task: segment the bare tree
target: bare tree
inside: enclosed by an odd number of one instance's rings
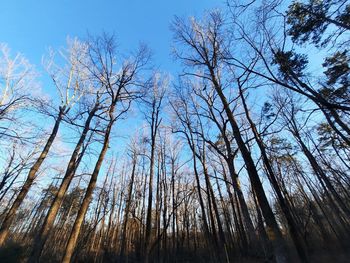
[[[256,195],[266,223],[267,231],[269,238],[274,248],[274,255],[277,262],[287,262],[288,260],[286,243],[285,242],[265,193],[256,167],[250,151],[245,143],[237,121],[231,109],[227,98],[224,92],[225,87],[221,79],[223,63],[221,54],[224,52],[225,43],[221,32],[223,21],[219,13],[213,13],[209,14],[208,20],[202,24],[192,20],[190,25],[180,20],[176,20],[174,24],[174,31],[176,39],[185,46],[186,53],[179,51],[177,52],[178,56],[185,64],[197,67],[203,71],[199,73],[191,72],[187,74],[209,80],[210,84],[214,88],[220,99],[232,129],[232,132],[245,163],[248,174],[253,188]]]
[[[68,50],[66,50],[66,54],[62,52],[61,53],[67,64],[65,67],[61,68],[54,65],[52,59],[49,60],[48,69],[52,71],[51,76],[59,92],[59,96],[61,100],[61,103],[58,110],[57,116],[55,116],[55,123],[43,149],[36,161],[31,168],[25,181],[20,191],[8,212],[1,226],[0,233],[0,246],[2,246],[6,239],[17,210],[23,201],[32,185],[43,162],[46,158],[55,139],[63,118],[80,98],[84,93],[84,85],[80,85],[85,76],[76,61],[82,58],[80,57],[85,55],[85,45],[76,40],[75,40],[69,44]]]
[[[1,87],[0,104],[0,138],[6,137],[15,138],[17,137],[18,131],[10,124],[15,121],[18,112],[31,104],[32,97],[35,93],[39,94],[40,93],[38,85],[35,80],[37,74],[34,69],[34,68],[22,54],[18,53],[13,57],[11,57],[10,50],[6,44],[0,43],[0,83]]]
[[[149,160],[150,158],[149,184],[148,182],[148,197],[146,219],[146,230],[145,234],[144,255],[144,262],[148,263],[149,259],[149,253],[151,242],[152,215],[153,195],[153,183],[154,174],[157,137],[162,120],[161,115],[162,105],[165,92],[167,84],[167,79],[162,77],[158,74],[155,74],[149,88],[152,91],[145,95],[147,96],[142,100],[145,102],[147,111],[149,109],[151,113],[150,115],[146,114],[146,120],[150,127],[150,144],[151,150]]]
[[[109,146],[110,138],[113,126],[120,117],[127,112],[130,107],[131,102],[137,97],[139,93],[137,89],[138,85],[138,76],[148,60],[148,51],[143,47],[132,57],[128,60],[121,62],[121,69],[117,69],[116,51],[115,46],[114,39],[106,36],[93,40],[89,45],[91,58],[93,67],[92,71],[104,89],[109,102],[105,118],[107,125],[103,134],[102,133],[103,144],[90,179],[87,189],[76,219],[74,223],[72,231],[68,241],[62,262],[70,262],[80,231],[86,212],[87,212],[101,167]],[[121,107],[119,112],[117,106]]]

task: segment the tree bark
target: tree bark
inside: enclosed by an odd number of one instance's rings
[[[61,262],[64,263],[69,263],[71,260],[77,241],[80,231],[81,227],[90,203],[96,184],[98,175],[109,146],[109,141],[110,135],[114,121],[113,117],[114,105],[109,113],[111,120],[110,120],[105,132],[103,145],[101,150],[93,172],[90,179],[85,195],[73,226],[64,254],[63,258]]]
[[[43,162],[46,158],[49,151],[56,137],[61,122],[65,113],[65,107],[59,107],[59,113],[52,131],[39,157],[36,161],[31,168],[25,181],[18,195],[13,203],[4,220],[0,229],[0,247],[3,246],[6,239],[9,233],[10,227],[15,217],[17,211],[27,195],[32,185]]]
[[[288,257],[287,247],[272,210],[269,204],[266,196],[255,165],[250,153],[245,144],[243,139],[238,125],[235,119],[224,94],[218,81],[217,80],[212,66],[208,65],[213,85],[221,100],[223,104],[226,113],[231,125],[233,134],[237,143],[239,149],[246,165],[248,174],[253,188],[255,192],[265,220],[266,222],[267,233],[270,241],[274,249],[275,257],[276,261],[279,263],[289,262]]]
[[[83,145],[90,128],[90,124],[95,114],[98,109],[99,104],[97,102],[90,112],[84,126],[84,128],[77,144],[76,145],[69,162],[64,177],[47,214],[43,225],[39,233],[35,239],[34,246],[29,259],[28,262],[38,262],[43,250],[46,241],[48,237],[49,233],[52,228],[58,212],[63,200],[64,196],[66,193],[77,169],[82,158],[79,158],[79,154],[80,150]]]

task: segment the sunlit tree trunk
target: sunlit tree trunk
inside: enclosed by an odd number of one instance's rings
[[[55,196],[53,203],[51,205],[42,227],[40,231],[35,240],[34,246],[30,257],[29,262],[37,262],[42,254],[43,248],[48,237],[48,235],[53,226],[55,220],[64,197],[79,165],[82,156],[79,156],[80,151],[84,144],[85,140],[90,128],[90,124],[95,114],[98,109],[99,104],[97,102],[90,112],[84,126],[84,128],[72,154],[66,170],[65,175],[62,181],[58,191]]]
[[[112,107],[109,112],[110,118],[112,118],[109,123],[105,131],[103,145],[101,150],[93,172],[90,179],[85,195],[75,221],[63,256],[62,263],[69,263],[73,254],[84,218],[89,206],[99,173],[104,159],[108,149],[110,135],[114,121],[113,116],[114,107]]]
[[[57,134],[60,125],[62,120],[65,113],[65,107],[60,107],[58,116],[50,136],[47,141],[43,149],[43,150],[34,164],[31,168],[25,181],[20,191],[8,212],[1,226],[0,231],[0,246],[3,246],[6,239],[8,235],[10,227],[12,224],[16,214],[16,212],[24,200],[28,193],[32,185],[43,162],[46,158]]]
[[[125,200],[126,204],[126,206],[124,212],[124,216],[122,230],[121,229],[122,233],[120,248],[120,260],[122,261],[124,260],[125,250],[127,239],[126,241],[127,233],[127,227],[130,210],[131,203],[134,184],[135,174],[136,165],[137,161],[137,156],[135,152],[132,157],[132,167],[131,176],[128,189],[127,199]]]

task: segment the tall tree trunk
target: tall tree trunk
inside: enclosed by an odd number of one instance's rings
[[[216,78],[213,67],[208,65],[213,85],[220,98],[232,128],[232,131],[236,141],[245,163],[250,180],[260,206],[263,215],[266,223],[267,233],[270,241],[274,249],[275,256],[276,262],[281,263],[288,262],[288,255],[287,246],[285,241],[279,228],[275,217],[271,208],[269,204],[261,182],[254,162],[248,149],[243,140],[239,127],[231,110],[224,94],[219,83]]]
[[[20,191],[8,212],[1,226],[0,231],[0,246],[3,246],[9,232],[9,229],[15,217],[17,211],[19,207],[22,203],[27,195],[31,187],[44,160],[45,160],[57,134],[59,127],[65,113],[65,107],[59,107],[59,113],[52,131],[39,157],[36,161],[31,168],[25,181]]]
[[[150,165],[149,169],[148,196],[146,218],[146,222],[145,237],[143,250],[143,262],[148,263],[149,259],[149,255],[151,248],[152,226],[152,214],[153,192],[153,184],[154,172],[155,160],[156,142],[158,130],[162,120],[160,117],[160,110],[164,94],[162,90],[158,88],[158,83],[155,81],[153,93],[151,99],[148,103],[151,107],[151,114],[149,122],[150,125],[151,147]]]
[[[149,252],[151,241],[152,219],[152,213],[153,191],[153,185],[154,169],[155,149],[156,131],[154,131],[152,126],[151,150],[150,163],[150,170],[148,186],[148,199],[147,203],[146,222],[145,236],[144,253],[144,262],[147,263],[149,259]]]
[[[329,179],[322,169],[319,165],[317,161],[303,141],[294,121],[293,116],[291,120],[292,124],[292,129],[291,131],[294,136],[299,144],[302,150],[309,162],[316,175],[318,175],[319,179],[320,179],[321,183],[324,183],[326,187],[331,193],[333,197],[337,202],[342,211],[346,216],[348,218],[350,218],[350,210],[349,208],[344,202],[337,192]]]
[[[128,193],[126,201],[126,206],[124,212],[124,217],[122,229],[122,234],[120,248],[120,259],[122,263],[124,260],[125,249],[126,243],[126,233],[131,203],[133,189],[134,183],[135,173],[137,158],[136,153],[134,157],[133,155],[131,176],[128,189]]]
[[[93,172],[90,179],[85,195],[75,221],[63,256],[62,263],[69,263],[71,260],[77,241],[85,215],[88,209],[96,184],[100,169],[108,149],[109,143],[110,135],[114,121],[115,121],[113,115],[115,104],[113,104],[110,109],[109,112],[110,121],[109,122],[105,132],[104,137],[103,145],[98,158]]]
[[[38,262],[43,250],[46,241],[48,237],[49,233],[52,228],[58,212],[63,200],[64,196],[67,191],[70,184],[79,165],[82,156],[79,157],[80,150],[83,146],[85,140],[90,128],[90,124],[95,114],[98,109],[99,104],[97,102],[90,112],[84,126],[84,128],[77,144],[76,145],[69,162],[63,179],[57,193],[56,194],[53,202],[50,207],[48,214],[47,214],[43,225],[40,231],[35,239],[34,246],[29,259],[28,262]]]
[[[250,116],[249,111],[240,83],[238,83],[239,87],[240,95],[246,117],[249,123],[255,139],[259,148],[263,161],[264,165],[266,168],[269,180],[277,196],[277,199],[282,210],[286,218],[291,236],[301,261],[307,263],[308,261],[308,257],[306,251],[306,246],[303,240],[300,235],[300,233],[293,217],[290,207],[288,203],[285,199],[282,193],[279,185],[277,181],[275,173],[272,167],[263,142],[259,134],[253,121]]]

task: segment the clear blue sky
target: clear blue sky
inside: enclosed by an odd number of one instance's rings
[[[13,54],[20,51],[41,73],[41,80],[44,93],[55,94],[52,82],[47,76],[41,65],[42,56],[47,52],[48,47],[58,48],[65,45],[67,36],[85,38],[88,32],[93,35],[104,32],[115,33],[121,49],[127,51],[137,47],[140,42],[144,42],[153,50],[154,56],[153,64],[173,75],[176,68],[170,54],[172,42],[172,34],[169,28],[174,16],[201,16],[204,11],[222,6],[226,0],[113,0],[0,0],[0,41],[8,44]],[[134,121],[132,129],[127,125],[118,126],[118,135],[130,134],[130,130],[136,129],[138,123]],[[69,133],[69,129],[60,129],[61,134]],[[124,146],[120,137],[117,141],[120,146]],[[49,119],[47,126],[51,126],[53,121]]]
[[[155,58],[155,64],[164,70],[173,70],[169,54],[172,35],[169,29],[169,24],[175,15],[183,16],[200,15],[206,10],[222,6],[225,0],[175,0],[171,1],[161,0],[63,0],[2,0],[0,6],[0,42],[8,43],[9,47],[15,52],[20,51],[34,64],[40,69],[41,58],[49,46],[59,47],[64,45],[67,36],[85,37],[86,33],[97,34],[104,31],[115,33],[122,48],[129,47],[136,47],[140,41],[147,43],[154,52]]]

